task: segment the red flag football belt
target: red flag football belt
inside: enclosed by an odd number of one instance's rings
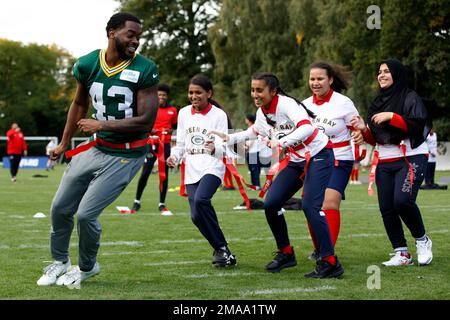
[[[149,139],[143,139],[125,143],[113,143],[103,140],[105,139],[100,138],[94,134],[93,136],[93,140],[87,143],[79,146],[73,149],[66,152],[66,158],[70,158],[95,146],[98,145],[113,149],[133,149],[143,147],[148,143],[147,140]]]
[[[362,150],[360,153],[360,146],[357,144],[355,144],[354,153],[355,161],[362,161],[366,156],[367,151],[366,148],[362,148]]]
[[[347,146],[351,145],[350,144],[350,140],[346,141],[345,141],[334,143],[332,143],[332,148],[339,148]]]
[[[362,161],[366,156],[366,152],[367,152],[365,148],[362,149],[361,154],[360,151],[360,146],[357,144],[355,144],[354,147],[354,157],[355,161]],[[354,130],[356,129],[351,126],[347,126],[348,129],[352,131],[356,131]]]
[[[312,134],[301,144],[293,148],[289,147],[288,150],[289,152],[286,157],[282,160],[278,162],[279,156],[281,152],[278,148],[276,156],[276,164],[272,165],[268,172],[266,180],[259,194],[259,198],[263,198],[270,187],[274,178],[276,174],[284,169],[288,164],[290,160],[290,152],[300,158],[305,158],[306,162],[305,169],[303,175],[299,178],[303,179],[309,165],[310,155],[309,151],[306,152],[304,157],[295,152],[304,148],[308,145],[315,139],[319,132],[320,131],[316,128]]]
[[[320,131],[316,128],[312,134],[305,140],[299,145],[294,148],[290,148],[296,151],[300,150],[304,148],[308,145],[315,139],[319,132]]]
[[[146,143],[151,145],[152,149],[151,148],[153,155],[157,158],[158,164],[158,172],[160,184],[160,190],[162,193],[163,187],[163,183],[166,179],[165,168],[166,162],[165,164],[164,149],[164,144],[163,142],[165,137],[164,133],[161,137],[157,136],[149,136],[148,141],[147,139]],[[156,153],[154,152],[155,148],[155,145],[158,145],[158,152]]]
[[[245,190],[244,185],[253,189],[256,187],[245,182],[244,178],[242,176],[237,170],[235,166],[229,161],[225,158],[223,158],[223,162],[226,167],[231,173],[235,179],[238,185],[239,191],[245,202],[247,210],[251,210],[249,198]],[[179,194],[185,197],[189,195],[186,193],[185,180],[185,164],[183,160],[181,163],[181,175],[180,190]]]
[[[236,167],[231,163],[232,162],[225,157],[224,156],[223,161],[223,162],[228,170],[230,171],[235,180],[238,185],[238,188],[240,193],[246,204],[246,206],[247,210],[251,210],[249,197],[248,196],[245,190],[244,185],[254,190],[256,190],[254,186],[247,183],[245,181],[241,174],[237,171]]]
[[[356,161],[361,161],[365,158],[366,154],[366,150],[365,148],[360,151],[360,146],[356,144],[355,143],[355,147],[354,156]],[[350,140],[347,141],[345,141],[334,143],[333,142],[331,148],[339,148],[352,145]]]
[[[180,184],[180,188],[179,192],[180,196],[186,197],[189,195],[186,193],[185,180],[185,164],[184,160],[182,160],[180,165],[181,179]]]
[[[372,186],[375,182],[375,177],[376,169],[379,163],[381,163],[385,161],[379,159],[379,154],[378,150],[375,149],[372,163],[370,171],[369,178],[368,195],[371,196],[373,195],[373,191]],[[406,145],[402,142],[399,147],[402,151],[403,154],[403,158],[406,162],[408,166],[410,186],[410,193],[412,193],[412,189],[414,178],[414,172],[411,164],[406,155]],[[398,158],[398,160],[402,159],[402,158]]]

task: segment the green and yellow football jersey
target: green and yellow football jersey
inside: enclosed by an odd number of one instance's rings
[[[75,64],[73,70],[74,77],[87,88],[91,97],[94,110],[93,117],[98,120],[115,120],[129,118],[137,115],[137,92],[141,89],[156,85],[159,81],[159,73],[156,64],[152,61],[138,54],[132,58],[114,67],[109,67],[106,62],[105,56],[106,50],[96,50],[78,59]],[[98,131],[97,136],[111,143],[124,143],[147,138],[146,132],[123,133],[104,131]],[[97,144],[97,148],[109,154],[125,157],[138,157],[146,153],[147,147],[132,149],[111,149]]]

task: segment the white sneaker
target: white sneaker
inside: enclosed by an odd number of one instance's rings
[[[413,264],[411,255],[409,253],[405,255],[406,254],[402,254],[400,251],[396,251],[398,252],[391,254],[393,257],[388,261],[383,262],[381,263],[385,266],[406,266],[411,265]]]
[[[420,266],[426,265],[430,264],[433,258],[432,249],[432,241],[427,236],[427,239],[423,241],[416,241],[417,257],[418,262]]]
[[[91,270],[86,272],[80,270],[79,266],[75,266],[73,267],[67,272],[57,280],[56,284],[59,285],[64,285],[70,288],[75,288],[79,289],[80,287],[81,282],[100,273],[100,267],[98,263],[96,262],[94,266]]]
[[[355,180],[353,184],[356,185],[360,185],[363,183],[361,181],[357,180],[356,181]]]
[[[70,266],[71,266],[70,259],[65,263],[64,263],[60,261],[54,261],[54,262],[43,269],[44,274],[43,274],[37,282],[37,285],[42,286],[47,286],[52,285],[56,283],[58,278],[59,277],[67,272]]]

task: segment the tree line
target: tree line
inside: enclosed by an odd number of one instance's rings
[[[376,78],[378,62],[386,58],[396,57],[410,69],[410,84],[425,101],[434,119],[434,124],[440,139],[450,141],[450,121],[445,113],[450,107],[450,84],[446,79],[450,72],[448,53],[450,49],[450,0],[380,0],[375,2],[367,0],[256,0],[119,0],[119,10],[133,13],[143,19],[144,34],[141,40],[141,54],[155,60],[160,70],[161,81],[172,86],[172,104],[181,107],[187,105],[187,84],[190,77],[201,72],[211,77],[214,83],[215,97],[225,108],[237,128],[244,128],[244,114],[256,111],[250,97],[250,77],[256,71],[268,71],[277,74],[284,89],[301,100],[311,95],[308,86],[309,67],[314,61],[323,60],[343,65],[352,73],[352,84],[345,94],[349,96],[363,115],[377,92]],[[65,115],[73,93],[74,83],[69,70],[75,59],[59,48],[34,45],[25,46],[15,42],[0,40],[0,129],[4,133],[11,121],[19,119],[27,135],[61,135],[65,122]]]

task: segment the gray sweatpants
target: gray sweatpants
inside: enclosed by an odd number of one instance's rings
[[[65,261],[69,259],[69,243],[74,224],[74,215],[78,212],[77,227],[79,239],[79,259],[78,264],[81,269],[89,270],[94,266],[100,242],[101,228],[98,218],[102,211],[117,198],[133,178],[142,166],[145,156],[137,158],[126,158],[109,155],[102,152],[96,148],[92,148],[75,156],[69,164],[64,174],[51,206],[52,225],[51,240],[51,253],[54,260]]]

